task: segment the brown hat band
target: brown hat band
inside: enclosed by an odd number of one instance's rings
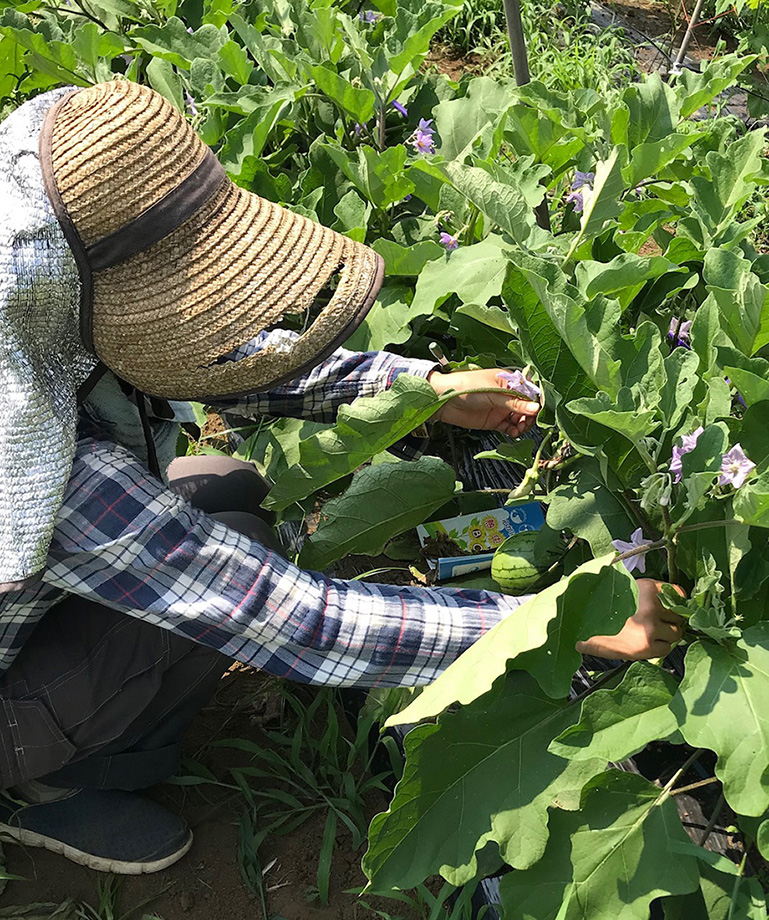
[[[220,188],[226,179],[226,172],[209,148],[199,165],[180,183],[134,219],[114,232],[86,247],[70,217],[56,183],[52,162],[52,134],[58,114],[79,90],[76,90],[61,99],[47,114],[40,137],[40,153],[45,188],[78,267],[81,280],[80,326],[82,340],[89,351],[94,354],[92,314],[93,289],[92,273],[119,264],[148,249],[172,233],[197,212]]]

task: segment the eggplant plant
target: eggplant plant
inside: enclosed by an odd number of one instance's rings
[[[546,538],[527,547],[542,570],[551,570],[553,545],[569,547],[556,579],[480,641],[393,719],[419,725],[406,737],[406,766],[389,809],[373,820],[363,866],[374,892],[408,888],[437,873],[453,884],[467,884],[507,864],[501,895],[505,920],[647,920],[650,902],[662,897],[666,917],[759,918],[767,912],[762,887],[739,867],[689,840],[674,808],[678,774],[662,788],[608,767],[656,740],[713,752],[725,799],[743,829],[769,859],[769,545],[769,256],[759,250],[768,178],[765,133],[713,115],[717,99],[755,59],[730,55],[666,83],[656,76],[600,94],[588,86],[566,93],[469,74],[456,81],[423,67],[433,34],[459,10],[455,0],[376,0],[366,8],[341,0],[75,0],[70,4],[0,1],[0,93],[5,111],[47,87],[125,78],[147,82],[183,110],[238,184],[373,246],[387,261],[386,282],[375,305],[348,345],[427,357],[430,340],[442,340],[457,366],[518,367],[543,393],[538,451],[503,443],[491,454],[524,470],[523,483],[508,500],[546,503]],[[334,493],[297,561],[324,569],[351,551],[373,554],[456,497],[456,472],[438,456],[400,463],[386,450],[430,419],[441,404],[426,381],[401,375],[388,392],[358,400],[324,424],[290,419],[263,426],[240,450],[261,464],[275,484],[266,503],[284,517],[304,513],[320,492]],[[594,694],[569,699],[579,640],[616,633],[637,607],[636,573],[683,586],[686,599],[666,588],[664,602],[687,620],[685,675],[680,683],[660,662],[637,662],[613,672]],[[533,217],[544,207],[550,213],[547,231]]]

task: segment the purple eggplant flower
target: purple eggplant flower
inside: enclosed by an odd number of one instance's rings
[[[629,542],[617,539],[612,541],[612,545],[619,555],[623,554],[650,542],[642,533],[642,528],[638,527],[631,535]],[[646,557],[644,553],[639,553],[622,560],[622,561],[629,573],[638,570],[641,574],[645,573],[646,565]]]
[[[404,105],[397,101],[393,101],[392,106],[404,117],[408,117],[408,110]]]
[[[444,231],[440,233],[440,240],[447,250],[448,251],[452,251],[457,249],[459,245],[459,241],[453,236],[447,232]]]
[[[360,124],[362,123],[354,123],[354,132],[356,137],[360,137],[361,134],[366,127],[367,123]]]
[[[436,149],[431,135],[422,132],[418,128],[407,142],[413,146],[416,152],[429,155],[434,154]]]
[[[594,172],[583,172],[579,170],[575,170],[575,175],[571,187],[574,192],[586,186],[592,189],[592,186],[595,176]]]
[[[686,348],[690,348],[690,336],[692,321],[681,321],[676,316],[671,320],[668,332],[668,337],[678,345]]]
[[[705,429],[701,425],[688,435],[682,437],[682,442],[680,447],[673,446],[670,466],[670,470],[674,475],[674,482],[677,483],[681,481],[682,475],[682,456],[694,450],[698,439]]]
[[[432,127],[433,119],[424,119],[420,119],[416,129],[416,131],[427,135],[431,137],[435,134],[435,129]]]
[[[382,14],[376,11],[370,10],[365,11],[361,10],[358,15],[360,21],[371,24],[375,23],[382,18]]]
[[[522,395],[539,404],[541,393],[541,388],[526,378],[520,370],[513,371],[501,371],[496,374],[496,378],[504,381],[506,388],[513,390]]]
[[[571,203],[575,212],[582,212],[584,207],[584,202],[583,193],[578,191],[572,191],[567,195],[566,200],[567,204]]]
[[[745,454],[740,444],[736,444],[732,449],[723,456],[719,481],[719,485],[733,485],[735,489],[741,488],[750,472],[755,468],[756,464],[749,460]]]

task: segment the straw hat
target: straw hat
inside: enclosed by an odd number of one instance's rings
[[[290,380],[320,362],[353,332],[375,299],[382,282],[383,262],[375,252],[314,222],[235,186],[181,114],[158,93],[133,83],[120,80],[72,92],[49,110],[40,138],[40,153],[46,190],[77,263],[81,281],[81,334],[87,347],[118,376],[148,394],[173,399],[215,398],[257,391]],[[238,349],[290,315],[302,333],[292,346],[269,346],[238,361]]]

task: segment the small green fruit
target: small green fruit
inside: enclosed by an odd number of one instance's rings
[[[542,573],[535,564],[536,557],[535,550],[538,535],[538,531],[523,531],[508,537],[496,551],[492,561],[491,576],[506,591],[510,593],[520,593],[531,587],[539,581]]]

